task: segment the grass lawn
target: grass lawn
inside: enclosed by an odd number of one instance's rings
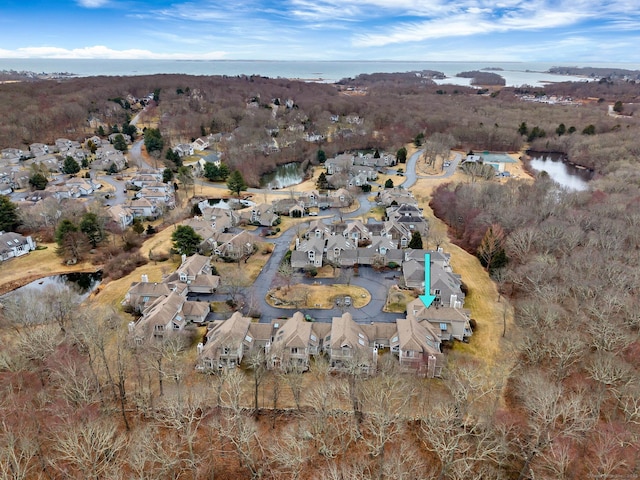
[[[282,308],[301,309],[307,308],[324,309],[330,309],[334,307],[337,299],[349,295],[352,299],[352,305],[356,308],[361,308],[366,305],[371,301],[371,295],[366,289],[356,286],[343,284],[323,285],[309,285],[297,284],[290,287],[285,286],[270,290],[267,296],[267,302],[273,306],[278,306]]]
[[[454,271],[462,276],[462,280],[468,289],[464,307],[471,310],[471,316],[478,324],[469,343],[455,342],[452,353],[454,357],[457,352],[467,354],[485,363],[487,367],[495,366],[501,363],[508,362],[511,351],[511,343],[518,337],[517,328],[513,320],[513,310],[506,300],[498,301],[498,294],[496,286],[475,256],[470,254],[451,242],[446,235],[447,227],[443,222],[436,218],[433,212],[424,199],[429,199],[434,187],[438,185],[439,181],[428,179],[420,179],[411,189],[423,208],[423,213],[430,223],[430,230],[444,240],[441,246],[446,252],[451,254],[451,264]],[[504,321],[507,326],[507,335],[502,337]],[[433,248],[433,244],[426,247]]]
[[[393,287],[389,289],[386,302],[384,308],[384,312],[401,313],[405,313],[407,304],[416,299],[417,297],[409,290],[403,290],[394,285]]]
[[[67,265],[63,263],[61,258],[55,253],[57,246],[55,243],[38,243],[38,249],[20,257],[11,259],[0,263],[0,295],[38,279],[49,276],[75,272],[93,272],[100,269],[89,261],[80,262],[74,265]]]

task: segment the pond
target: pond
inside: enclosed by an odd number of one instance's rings
[[[304,179],[304,172],[301,164],[296,162],[292,162],[277,167],[274,171],[262,176],[261,181],[261,187],[265,188],[276,189],[284,188],[301,183]]]
[[[575,166],[567,162],[562,154],[534,152],[527,152],[529,156],[528,165],[534,170],[538,172],[544,171],[557,183],[572,190],[587,190],[589,181],[593,178],[594,174],[591,170]]]
[[[86,298],[92,291],[96,289],[101,282],[102,276],[102,271],[96,272],[81,272],[50,276],[41,278],[6,294],[11,295],[29,290],[34,291],[41,291],[50,286],[64,286],[72,289],[81,295],[82,299]]]

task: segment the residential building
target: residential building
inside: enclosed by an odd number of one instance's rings
[[[18,233],[12,232],[0,232],[0,261],[5,261],[11,258],[22,256],[36,249],[36,244],[31,236],[24,236]]]

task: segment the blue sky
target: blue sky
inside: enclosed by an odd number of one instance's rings
[[[399,60],[422,61],[561,61],[568,65],[589,62],[640,62],[640,9],[637,0],[455,0],[172,0],[0,0],[0,58],[93,58],[237,60]]]

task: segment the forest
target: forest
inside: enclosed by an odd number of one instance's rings
[[[375,378],[361,375],[357,366],[338,376],[319,358],[308,372],[267,372],[260,357],[251,358],[244,369],[193,378],[193,350],[178,339],[131,347],[117,307],[82,306],[74,294],[51,290],[45,297],[22,296],[3,303],[0,351],[0,478],[25,479],[199,479],[276,478],[309,479],[631,479],[640,477],[640,304],[640,153],[637,142],[640,126],[632,107],[640,92],[635,82],[617,79],[551,84],[543,88],[501,88],[482,93],[473,88],[437,85],[427,79],[413,83],[385,75],[352,80],[359,93],[350,95],[348,79],[337,86],[258,77],[198,77],[163,75],[144,77],[70,79],[0,84],[0,147],[19,147],[60,137],[81,139],[92,133],[87,118],[98,117],[107,125],[125,122],[132,113],[109,98],[141,97],[159,90],[159,99],[147,110],[170,145],[210,133],[231,134],[220,147],[227,163],[255,184],[260,174],[289,161],[316,163],[319,147],[329,155],[348,150],[370,148],[393,151],[406,145],[452,137],[456,150],[535,151],[556,152],[596,173],[588,191],[567,191],[542,172],[532,181],[513,179],[502,182],[478,179],[438,187],[425,206],[447,225],[449,238],[485,263],[505,305],[509,301],[515,312],[504,355],[509,361],[491,363],[456,350],[441,379],[429,380],[403,374],[392,360],[380,366]],[[302,124],[306,132],[334,135],[317,145],[288,133],[293,125]],[[285,149],[266,155],[259,147],[276,129]],[[522,101],[524,95],[572,98],[572,105]],[[349,127],[331,122],[334,115],[363,119]],[[272,116],[274,99],[294,104]],[[621,115],[610,115],[609,106],[620,101]]]

